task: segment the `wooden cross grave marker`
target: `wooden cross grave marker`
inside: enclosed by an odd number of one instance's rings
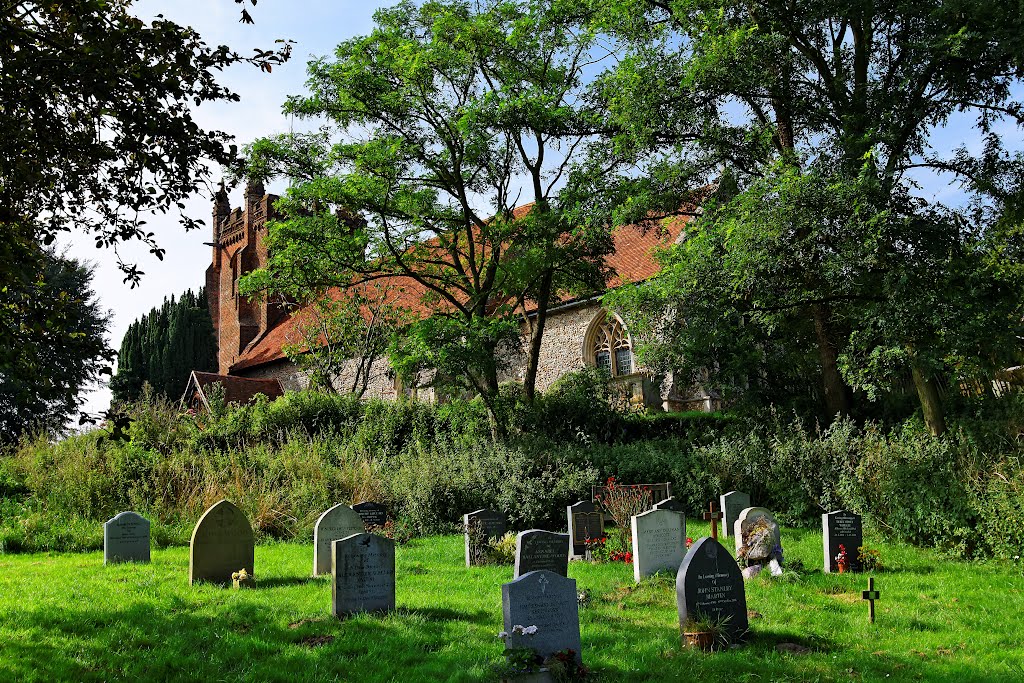
[[[715,512],[715,504],[713,501],[709,503],[709,511],[703,514],[703,520],[711,522],[711,528],[712,538],[716,540],[718,539],[718,528],[717,523],[723,516],[721,512]]]
[[[869,605],[869,620],[872,625],[875,621],[875,607],[874,602],[880,598],[880,592],[874,588],[874,578],[869,576],[868,590],[862,591],[862,599],[868,601]]]

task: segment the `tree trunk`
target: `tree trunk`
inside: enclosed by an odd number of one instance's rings
[[[933,436],[941,436],[946,430],[943,408],[936,383],[929,373],[912,360],[912,375],[921,405],[926,426]]]
[[[841,417],[849,416],[850,411],[850,398],[847,386],[842,377],[838,367],[838,352],[832,339],[827,309],[823,304],[814,304],[812,308],[814,323],[822,369],[822,376],[826,407],[830,420],[834,419],[837,415]]]
[[[536,392],[536,381],[545,325],[550,302],[553,274],[549,268],[543,277],[538,295],[536,319],[532,328],[528,351],[527,365],[523,390],[525,399],[528,404],[533,404]]]

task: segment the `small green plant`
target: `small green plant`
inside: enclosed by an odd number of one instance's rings
[[[400,520],[388,519],[384,525],[371,525],[368,529],[368,531],[385,537],[392,540],[399,545],[404,545],[410,541],[415,534],[415,528],[405,520]]]
[[[513,564],[515,560],[516,536],[513,532],[508,532],[501,537],[489,541],[488,546],[488,561],[491,564],[504,565],[509,565]]]
[[[722,649],[728,646],[730,641],[728,626],[731,620],[729,615],[715,617],[702,612],[694,612],[683,625],[682,631],[686,637],[697,636],[691,642],[712,651]],[[704,636],[705,640],[699,636]]]
[[[868,572],[885,570],[885,566],[881,558],[881,552],[877,549],[871,548],[867,546],[860,546],[858,549],[858,560],[863,571]]]

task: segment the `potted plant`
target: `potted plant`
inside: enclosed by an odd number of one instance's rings
[[[728,635],[727,626],[730,620],[730,616],[714,617],[701,613],[694,613],[683,625],[682,633],[685,646],[697,648],[706,651],[713,651],[717,649],[721,649],[728,644]]]
[[[839,546],[839,552],[835,557],[838,573],[845,573],[849,567],[849,561],[845,545],[841,544]]]

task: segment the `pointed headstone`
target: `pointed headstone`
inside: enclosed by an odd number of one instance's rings
[[[104,565],[125,562],[150,562],[151,557],[150,534],[150,522],[144,517],[132,511],[126,511],[118,514],[104,524]]]
[[[249,575],[254,575],[254,537],[249,521],[243,512],[228,500],[221,500],[209,508],[198,521],[191,537],[189,575],[190,584],[200,581],[229,585],[232,581],[232,574],[244,568]]]
[[[695,620],[705,616],[717,621],[724,621],[724,629],[731,642],[741,639],[748,629],[744,579],[738,565],[726,549],[715,539],[705,537],[697,540],[687,553],[677,573],[676,588],[677,606],[681,632],[685,632],[691,619]]]
[[[336,541],[365,531],[365,525],[360,515],[351,508],[342,504],[337,504],[326,511],[317,519],[314,529],[314,545],[313,576],[326,575],[331,573],[331,544]]]
[[[562,576],[567,576],[570,546],[568,534],[563,534],[534,529],[517,533],[516,542],[514,573],[514,579],[532,571],[547,570]]]
[[[634,578],[637,582],[659,571],[668,571],[677,572],[686,552],[686,529],[685,516],[680,513],[667,510],[651,510],[631,518]]]
[[[395,545],[392,540],[369,533],[361,532],[332,542],[332,613],[339,618],[361,612],[389,612],[395,610],[396,600]]]
[[[567,507],[568,528],[572,546],[572,558],[577,559],[584,558],[586,550],[586,538],[597,539],[605,536],[604,525],[604,514],[597,505],[588,501],[583,501]]]
[[[727,537],[733,534],[733,527],[741,512],[750,506],[750,495],[739,491],[731,491],[720,496],[720,508],[723,513],[723,535]]]

